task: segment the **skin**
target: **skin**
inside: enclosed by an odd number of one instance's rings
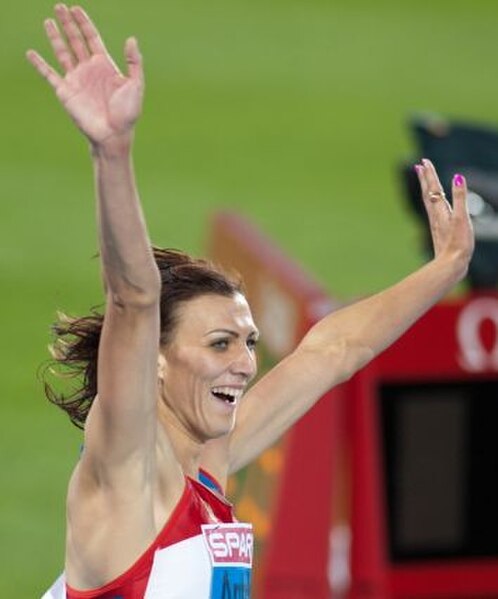
[[[144,81],[141,55],[134,37],[125,42],[126,74],[120,73],[105,47],[95,26],[81,8],[62,5],[55,6],[56,19],[45,20],[45,29],[60,68],[61,75],[33,50],[28,51],[27,58],[52,87],[60,103],[90,143],[96,185],[97,218],[106,300],[106,310],[99,351],[98,371],[99,389],[85,428],[85,450],[70,480],[67,501],[66,581],[77,589],[91,589],[107,583],[131,566],[156,537],[182,495],[186,475],[195,476],[202,465],[224,484],[228,475],[250,462],[307,412],[325,391],[350,377],[403,333],[466,274],[474,243],[466,201],[466,185],[462,177],[454,180],[451,205],[440,196],[429,195],[442,189],[433,165],[427,160],[416,166],[434,243],[434,259],[392,287],[325,317],[308,332],[295,350],[247,391],[233,408],[212,396],[211,389],[233,385],[244,389],[257,372],[252,344],[258,334],[246,301],[239,295],[229,298],[207,294],[184,304],[171,342],[165,347],[159,346],[159,316],[160,278],[152,254],[135,182],[131,156],[134,126],[141,113]]]
[[[189,458],[179,459],[184,465],[184,470],[195,476],[198,468],[199,458],[192,460],[192,456],[200,456],[204,445],[207,441],[228,435],[234,430],[237,409],[244,399],[240,397],[231,405],[213,395],[213,389],[230,388],[237,394],[243,394],[257,370],[255,349],[258,335],[247,300],[240,294],[230,297],[209,294],[198,297],[184,304],[180,310],[178,327],[170,344],[162,349],[159,372],[160,382],[160,393],[159,418],[170,438],[178,437],[177,447],[187,447],[192,464],[190,468],[185,467]]]

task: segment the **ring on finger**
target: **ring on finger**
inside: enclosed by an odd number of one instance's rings
[[[441,199],[445,199],[445,195],[444,191],[440,190],[438,191],[429,191],[428,196],[430,201],[432,202],[436,202]]]

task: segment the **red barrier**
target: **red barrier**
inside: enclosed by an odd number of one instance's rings
[[[258,523],[259,560],[255,596],[265,599],[423,599],[498,599],[498,434],[498,294],[471,295],[437,305],[401,339],[350,381],[329,392],[292,430],[281,443],[258,461],[238,484],[238,505],[245,510],[244,516]],[[269,365],[291,351],[306,330],[324,314],[337,306],[309,276],[240,216],[223,213],[216,216],[211,227],[210,254],[221,263],[237,269],[246,281],[249,300],[264,341],[264,356]]]

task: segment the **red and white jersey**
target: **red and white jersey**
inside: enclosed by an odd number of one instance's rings
[[[42,599],[221,599],[225,597],[235,597],[239,599],[249,599],[253,548],[252,525],[239,523],[234,518],[232,504],[197,481],[186,477],[185,490],[172,515],[153,543],[130,568],[116,579],[98,589],[83,591],[71,588],[61,576]]]

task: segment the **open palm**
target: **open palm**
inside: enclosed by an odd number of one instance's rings
[[[50,83],[67,112],[92,143],[102,143],[107,139],[130,131],[141,112],[143,88],[143,77],[140,53],[135,38],[128,39],[125,46],[125,54],[128,65],[128,77],[123,76],[108,53],[97,30],[86,13],[79,6],[70,9],[63,5],[57,5],[56,13],[65,35],[65,40],[54,20],[48,19],[45,23],[45,28],[58,61],[65,74],[61,76],[37,53],[31,49],[26,56],[43,77]]]
[[[465,271],[474,249],[474,235],[467,204],[467,187],[464,177],[458,174],[453,178],[452,195],[452,205],[447,201],[441,184],[433,164],[427,158],[415,167],[421,187],[422,195],[428,216],[435,257],[446,256],[459,259]]]

